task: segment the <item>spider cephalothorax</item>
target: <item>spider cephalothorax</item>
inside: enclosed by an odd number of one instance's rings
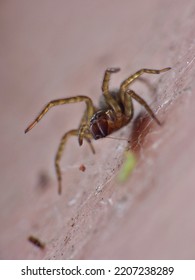
[[[130,122],[134,114],[132,99],[134,99],[142,105],[143,105],[151,117],[159,124],[160,123],[147,103],[138,95],[133,91],[129,89],[130,84],[144,73],[153,74],[160,74],[161,72],[165,72],[171,69],[170,67],[159,70],[145,69],[145,68],[138,71],[122,82],[118,91],[113,94],[109,89],[109,83],[111,73],[116,73],[121,69],[117,68],[108,68],[105,72],[102,87],[102,91],[104,99],[104,105],[97,108],[93,105],[91,98],[84,96],[79,96],[55,100],[49,102],[34,121],[29,125],[25,131],[25,133],[32,129],[48,111],[51,108],[57,105],[61,105],[71,103],[75,103],[84,101],[86,104],[86,109],[80,123],[79,127],[64,134],[61,140],[55,159],[55,165],[58,182],[58,192],[61,193],[61,172],[59,163],[68,137],[73,136],[78,136],[79,145],[82,145],[84,139],[88,142],[93,153],[96,153],[91,143],[92,138],[96,140],[107,136],[108,135],[124,126]]]
[[[130,118],[125,116],[122,112],[117,115],[116,114],[112,109],[107,109],[106,111],[102,110],[101,111],[97,111],[93,116],[90,121],[90,132],[95,140],[105,137],[117,130],[128,123],[130,120]]]
[[[109,133],[108,128],[109,128],[108,124],[109,118],[108,120],[109,116],[103,111],[97,111],[93,116],[90,121],[90,131],[92,135],[92,136],[95,140],[99,139],[103,137],[106,137]]]

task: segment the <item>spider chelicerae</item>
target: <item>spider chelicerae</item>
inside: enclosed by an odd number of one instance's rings
[[[134,99],[143,106],[151,117],[155,120],[158,125],[161,124],[145,100],[138,95],[132,90],[129,89],[130,84],[145,73],[152,74],[159,74],[167,71],[172,68],[168,67],[160,70],[148,69],[144,68],[138,71],[123,81],[120,86],[119,90],[114,93],[109,90],[109,83],[111,74],[119,72],[121,68],[108,68],[105,72],[102,85],[102,91],[104,99],[104,105],[100,104],[99,108],[94,106],[92,100],[88,96],[78,95],[78,96],[50,101],[44,108],[35,120],[29,125],[25,131],[25,134],[34,127],[51,108],[57,105],[70,104],[68,103],[86,102],[86,108],[78,128],[69,131],[64,134],[62,138],[55,157],[55,166],[58,182],[58,193],[61,194],[62,187],[61,185],[62,179],[60,165],[59,165],[67,139],[71,136],[77,136],[78,138],[79,145],[82,145],[84,138],[88,143],[93,153],[95,152],[91,142],[92,138],[96,140],[104,137],[121,128],[129,123],[133,117],[134,112],[132,99]]]

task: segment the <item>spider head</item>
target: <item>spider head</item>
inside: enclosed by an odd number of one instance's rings
[[[105,137],[109,134],[110,134],[108,130],[108,120],[109,118],[105,111],[99,110],[101,111],[97,111],[93,116],[90,121],[90,131],[92,135],[95,140]]]

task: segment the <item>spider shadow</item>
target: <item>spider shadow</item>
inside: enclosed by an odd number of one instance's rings
[[[150,131],[151,129],[152,121],[151,123],[151,118],[146,112],[142,111],[136,116],[136,117],[133,121],[131,133],[129,137],[129,141],[128,141],[130,148],[135,154],[139,155],[140,151],[143,146],[145,138]],[[156,89],[157,89],[155,85],[148,80],[147,78],[143,77],[139,77],[138,79],[141,83],[145,84],[153,96],[154,95],[157,99],[157,96],[155,95]]]
[[[130,136],[129,137],[129,142],[128,140],[130,150],[134,152],[135,154],[139,155],[140,153],[141,148],[143,147],[145,138],[151,129],[151,118],[144,112],[140,112],[133,122],[133,124]]]

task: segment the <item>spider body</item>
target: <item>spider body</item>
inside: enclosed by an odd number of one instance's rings
[[[110,109],[106,109],[108,110],[100,110],[96,112],[93,116],[90,121],[90,132],[95,140],[105,137],[121,128],[126,125],[130,122],[131,118],[125,115],[123,110],[121,110],[121,113],[116,114],[114,110]]]
[[[118,91],[112,93],[109,89],[109,82],[111,74],[116,73],[121,69],[117,68],[108,68],[105,72],[102,86],[102,90],[104,101],[97,109],[93,104],[91,98],[84,96],[78,96],[67,98],[50,101],[44,108],[35,120],[29,125],[25,131],[25,133],[32,129],[42,118],[47,113],[49,109],[57,105],[81,102],[84,101],[86,104],[86,109],[80,123],[79,127],[64,134],[62,138],[55,157],[55,166],[58,182],[58,193],[61,194],[61,183],[62,179],[60,166],[59,163],[61,159],[65,144],[67,140],[70,136],[77,136],[78,138],[79,145],[82,145],[84,138],[88,143],[93,153],[96,153],[91,143],[92,138],[96,140],[104,137],[118,130],[129,123],[133,117],[134,112],[132,99],[134,99],[142,105],[153,119],[160,125],[160,123],[147,103],[138,95],[133,91],[129,89],[130,84],[144,73],[153,74],[160,74],[161,72],[165,72],[171,69],[170,67],[159,70],[146,69],[145,68],[138,71],[122,82]]]

